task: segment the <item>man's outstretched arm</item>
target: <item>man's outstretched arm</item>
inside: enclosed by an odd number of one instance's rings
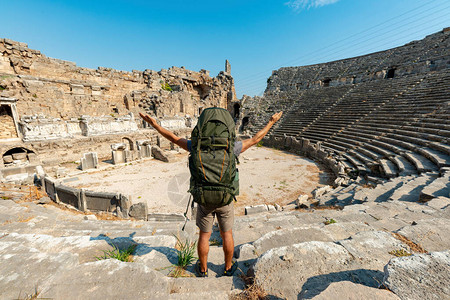
[[[241,141],[243,142],[243,146],[241,152],[241,153],[247,150],[247,149],[261,141],[271,128],[281,117],[283,113],[282,111],[279,112],[272,115],[269,121],[266,126],[252,137],[252,138]]]
[[[188,151],[187,143],[187,139],[178,137],[172,132],[160,126],[156,121],[156,120],[148,115],[145,115],[141,113],[139,113],[143,120],[150,124],[151,126],[157,130],[160,134],[171,142],[177,145],[183,149],[187,151]]]

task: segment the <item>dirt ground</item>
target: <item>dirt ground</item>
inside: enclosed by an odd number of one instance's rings
[[[185,211],[189,196],[188,192],[190,175],[187,163],[188,153],[181,149],[182,153],[175,153],[173,162],[167,163],[152,159],[115,166],[102,166],[100,170],[78,173],[63,183],[77,188],[84,187],[90,190],[109,192],[115,192],[130,195],[134,203],[146,201],[150,212],[157,213],[181,213]],[[311,160],[277,150],[263,147],[253,147],[241,154],[238,167],[240,176],[240,194],[237,198],[236,209],[236,214],[243,214],[244,206],[260,204],[278,204],[283,205],[294,202],[299,194],[310,194],[316,187],[329,183],[331,175]]]

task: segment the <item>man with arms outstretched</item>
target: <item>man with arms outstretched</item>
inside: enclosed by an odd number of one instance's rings
[[[234,252],[234,242],[232,232],[232,228],[234,221],[234,207],[233,202],[225,206],[213,209],[205,207],[199,204],[197,211],[196,224],[200,230],[197,250],[198,250],[199,263],[197,266],[197,275],[201,277],[207,277],[207,260],[209,249],[209,241],[212,231],[214,216],[217,216],[220,232],[223,242],[223,248],[225,259],[224,275],[231,277],[237,268],[237,262],[232,260]],[[272,116],[266,126],[251,138],[240,141],[236,141],[234,147],[234,153],[236,157],[247,149],[261,141],[271,128],[282,116],[282,112],[278,112]],[[191,141],[177,136],[172,132],[160,126],[155,119],[147,115],[140,113],[141,117],[161,134],[165,138],[187,151],[191,152]]]

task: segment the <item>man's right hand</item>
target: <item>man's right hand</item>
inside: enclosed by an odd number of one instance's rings
[[[145,114],[145,116],[143,113],[139,113],[139,114],[143,120],[150,124],[153,127],[157,126],[157,124],[156,120],[148,115]]]
[[[283,111],[280,111],[280,112],[273,114],[270,119],[270,122],[276,123],[281,117],[283,113]]]

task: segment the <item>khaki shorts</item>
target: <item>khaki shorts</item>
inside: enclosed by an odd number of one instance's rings
[[[196,224],[202,232],[211,232],[213,225],[215,216],[217,216],[218,224],[219,222],[219,227],[222,232],[226,232],[232,229],[234,222],[234,204],[233,202],[228,205],[219,208],[211,209],[201,206],[203,205],[198,205],[197,210],[196,220]]]

